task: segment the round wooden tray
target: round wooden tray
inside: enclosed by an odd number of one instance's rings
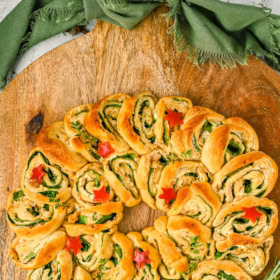
[[[5,216],[7,196],[12,189],[19,186],[23,165],[31,148],[36,145],[36,134],[29,134],[27,127],[31,119],[41,111],[44,117],[44,125],[48,125],[54,121],[61,120],[66,112],[73,107],[85,103],[93,103],[111,93],[123,92],[133,94],[145,90],[153,92],[156,96],[179,95],[189,97],[194,104],[208,107],[228,117],[241,116],[253,126],[259,137],[261,150],[273,157],[280,167],[280,76],[257,58],[249,57],[247,66],[239,66],[234,69],[223,69],[216,65],[207,64],[199,68],[188,61],[186,53],[178,53],[174,50],[172,39],[167,33],[167,23],[161,15],[165,10],[162,6],[131,31],[99,21],[94,30],[86,35],[60,46],[42,57],[27,68],[10,83],[0,96],[0,158],[1,162],[0,181],[2,189],[0,195],[1,218],[0,229],[0,263],[3,280],[18,280],[25,279],[25,271],[15,267],[9,257],[9,247],[14,235],[7,226]],[[125,217],[120,226],[120,232],[138,231],[153,224],[154,219],[163,213],[150,209],[146,204],[142,203],[136,207],[125,210]],[[271,258],[265,273],[254,279],[261,280],[273,266],[276,257],[280,258],[280,228],[274,233],[275,243],[271,251]],[[280,188],[279,181],[269,197],[280,204]]]

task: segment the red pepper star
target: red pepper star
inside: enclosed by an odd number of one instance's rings
[[[183,113],[181,112],[176,112],[172,110],[167,110],[167,115],[163,118],[166,120],[167,120],[170,126],[170,127],[174,127],[174,126],[183,124],[183,120],[182,119]]]
[[[175,200],[177,195],[174,191],[174,189],[172,188],[162,188],[163,193],[159,196],[160,199],[164,199],[166,204],[169,205],[169,204],[171,200]]]
[[[93,201],[99,203],[97,202],[101,203],[105,203],[109,199],[110,195],[111,194],[107,193],[105,188],[104,186],[99,190],[95,190],[93,191],[95,196]]]
[[[47,174],[43,171],[43,165],[41,164],[37,167],[33,168],[32,172],[32,176],[31,179],[35,179],[41,184],[42,184],[43,176]]]
[[[115,151],[111,146],[109,142],[101,143],[99,141],[98,146],[98,151],[99,155],[104,157],[106,158]]]
[[[137,263],[139,268],[141,268],[146,264],[150,264],[150,260],[147,257],[149,253],[149,251],[140,252],[138,249],[135,249],[135,255],[133,259],[133,261]]]
[[[261,217],[263,215],[262,213],[257,211],[256,207],[249,207],[251,208],[242,207],[242,209],[245,213],[245,215],[241,217],[244,219],[248,219],[254,223],[256,222],[257,218]]]
[[[66,246],[65,244],[65,249],[72,252],[73,252],[76,256],[79,251],[79,250],[83,248],[83,247],[80,241],[80,236],[76,236],[78,237],[70,238],[72,237],[67,237]]]

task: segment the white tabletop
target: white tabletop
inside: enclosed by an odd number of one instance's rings
[[[74,36],[68,33],[64,34],[60,34],[53,37],[40,43],[33,47],[25,53],[22,57],[18,58],[15,64],[10,72],[8,76],[8,81],[12,80],[16,75],[24,69],[30,64],[41,56],[47,52],[64,43],[78,37],[83,35],[79,34]],[[280,14],[280,9],[279,0],[233,0],[227,1],[229,0],[222,0],[226,2],[237,3],[252,5],[262,5],[271,8],[273,13]],[[0,23],[4,17],[21,1],[19,0],[0,0]],[[91,21],[89,25],[86,28],[90,31],[95,25],[95,21]]]

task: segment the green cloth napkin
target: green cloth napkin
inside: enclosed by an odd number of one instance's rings
[[[44,40],[78,25],[84,25],[90,20],[95,18],[115,24],[127,29],[131,29],[164,1],[169,7],[169,12],[166,16],[168,20],[173,19],[173,24],[169,31],[174,37],[174,43],[179,51],[189,50],[188,55],[197,65],[207,61],[216,62],[223,66],[235,66],[237,62],[241,64],[246,64],[246,59],[249,54],[253,54],[266,57],[273,68],[280,69],[280,16],[271,14],[269,9],[250,6],[225,3],[218,0],[152,0],[148,1],[124,0],[21,0],[17,7],[0,23],[0,88],[5,86],[7,74],[11,68],[17,56],[21,55],[29,48]]]

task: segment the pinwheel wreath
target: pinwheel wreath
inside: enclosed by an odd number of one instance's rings
[[[64,120],[42,129],[38,137],[38,147],[32,150],[23,171],[21,186],[10,194],[7,207],[7,222],[17,235],[11,245],[10,254],[15,264],[29,271],[28,280],[88,280],[97,279],[101,280],[202,279],[228,279],[235,280],[250,279],[263,271],[269,260],[269,251],[273,244],[273,234],[278,224],[278,209],[274,202],[265,198],[275,186],[278,174],[277,165],[269,156],[259,151],[258,138],[253,128],[242,119],[235,117],[229,119],[207,108],[192,105],[191,101],[184,97],[168,96],[159,100],[150,92],[143,92],[132,97],[121,93],[108,96],[97,103],[79,106],[66,113]],[[143,229],[142,233],[131,232],[126,235],[117,231],[117,225],[122,220],[124,207],[134,207],[142,200],[152,208],[164,210],[168,215],[157,218],[153,227]]]

